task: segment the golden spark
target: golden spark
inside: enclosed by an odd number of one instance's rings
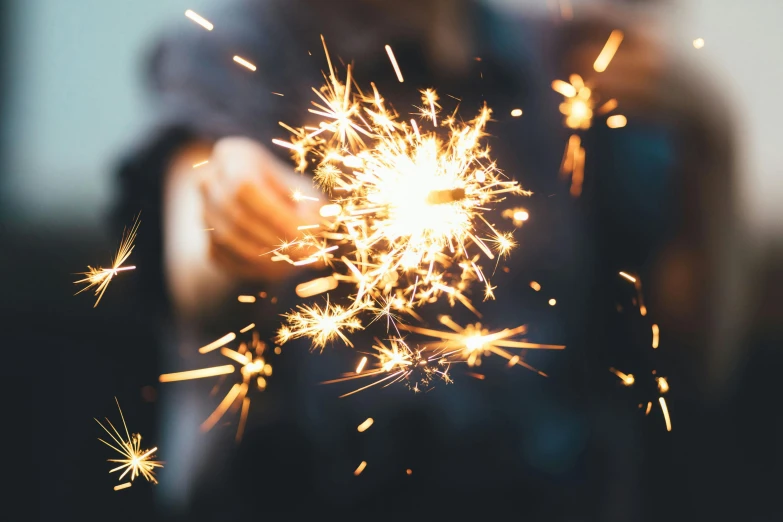
[[[515,339],[526,332],[526,326],[522,325],[514,328],[491,332],[479,323],[469,324],[464,327],[458,324],[446,315],[441,315],[438,320],[452,331],[443,331],[402,324],[398,325],[399,329],[422,335],[439,339],[441,341],[422,345],[436,353],[450,362],[462,361],[467,362],[468,366],[479,366],[483,356],[494,354],[504,358],[539,374],[545,376],[547,375],[526,363],[507,349],[551,349],[556,350],[565,349],[564,345],[557,345],[532,343]]]
[[[97,307],[103,295],[112,279],[121,271],[132,270],[136,268],[135,266],[122,266],[131,254],[133,250],[137,233],[140,223],[139,216],[137,216],[131,228],[123,230],[123,236],[119,248],[110,268],[95,268],[88,265],[88,272],[84,272],[79,275],[88,276],[83,279],[75,281],[74,284],[86,283],[87,285],[75,294],[78,294],[94,287],[97,298],[94,307]]]
[[[417,393],[431,388],[434,380],[439,379],[448,384],[452,382],[448,372],[451,364],[443,355],[436,353],[430,355],[426,349],[412,349],[400,338],[392,338],[388,340],[388,345],[376,337],[371,354],[377,361],[376,366],[359,374],[352,372],[343,374],[340,378],[321,383],[328,384],[339,383],[357,379],[378,378],[371,383],[344,394],[340,398],[346,397],[382,383],[386,387],[399,382],[403,383],[411,390]]]
[[[623,31],[617,30],[613,30],[599,55],[596,59],[593,66],[595,71],[600,73],[605,71],[608,66],[611,62],[624,37]]]
[[[108,462],[121,464],[109,471],[110,473],[122,471],[119,477],[120,482],[130,473],[129,483],[116,486],[115,490],[123,489],[130,486],[130,482],[141,476],[149,482],[157,484],[154,472],[155,468],[162,468],[164,463],[154,460],[157,447],[147,450],[141,448],[141,435],[137,433],[131,435],[128,429],[118,401],[115,397],[126,435],[124,439],[120,433],[106,417],[105,422],[111,427],[111,431],[98,420],[94,419],[106,432],[111,439],[112,443],[106,441],[101,438],[97,439],[121,455],[122,459],[107,459]]]
[[[185,11],[185,16],[204,28],[209,31],[212,31],[214,27],[212,23],[193,11],[189,9]]]
[[[232,333],[200,349],[201,354],[220,348],[220,354],[237,364],[242,381],[234,383],[216,408],[201,425],[201,431],[207,431],[214,427],[230,409],[234,411],[240,408],[240,416],[235,438],[237,443],[241,442],[249,412],[251,399],[248,395],[250,389],[254,387],[259,391],[265,391],[267,384],[267,378],[272,375],[272,367],[263,356],[267,346],[259,337],[257,332],[253,332],[252,339],[247,343],[242,341],[236,350],[227,347],[228,342],[234,340],[236,336]],[[236,368],[233,364],[159,375],[159,382],[173,382],[218,376],[223,376],[234,373]],[[240,332],[247,332],[249,328],[245,327]],[[215,389],[223,383],[222,378]]]
[[[257,68],[256,67],[255,65],[250,62],[239,56],[235,55],[234,57],[233,55],[233,61],[245,67],[251,71],[255,72]]]
[[[305,305],[298,305],[297,310],[284,315],[288,323],[278,330],[277,340],[281,345],[292,339],[303,337],[311,337],[314,348],[325,348],[326,344],[338,338],[349,346],[353,346],[351,342],[343,332],[343,330],[350,332],[363,328],[361,322],[356,316],[357,309],[346,309],[339,305],[330,304],[328,299],[323,309],[317,303],[311,306]]]
[[[523,112],[522,109],[516,108],[510,112],[510,114],[511,116],[516,118],[522,116]]]

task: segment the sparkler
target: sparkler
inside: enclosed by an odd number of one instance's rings
[[[657,376],[657,370],[652,370],[653,379],[659,395],[658,399],[664,418],[667,431],[672,431],[670,414],[665,400],[663,395],[669,391],[670,387],[666,378],[662,376]],[[624,272],[619,272],[620,277],[633,284],[636,292],[636,297],[633,302],[638,308],[641,317],[647,317],[647,309],[644,303],[641,279],[637,276]],[[632,374],[627,374],[614,368],[608,369],[619,378],[624,386],[631,387],[636,383],[636,377]],[[660,344],[660,328],[658,324],[653,323],[650,327],[651,333],[651,348],[656,351]],[[653,401],[649,400],[646,405],[645,416],[649,414],[652,408]]]
[[[249,344],[242,341],[236,350],[224,346],[236,338],[235,334],[231,333],[199,349],[199,353],[205,353],[220,348],[221,355],[230,359],[238,365],[241,381],[234,384],[229,390],[216,408],[201,425],[202,431],[207,431],[216,425],[229,409],[241,409],[239,422],[235,438],[236,442],[241,442],[249,412],[251,398],[247,395],[253,386],[259,391],[264,391],[267,385],[267,378],[272,375],[272,367],[263,356],[267,345],[259,339],[257,332],[253,332],[252,338]],[[234,373],[236,367],[230,364],[219,366],[160,375],[159,382],[172,382],[219,376],[223,376]],[[252,324],[240,330],[243,334],[256,325]]]
[[[596,109],[596,105],[599,98],[579,74],[572,74],[568,82],[561,80],[553,80],[552,89],[564,96],[564,101],[560,104],[559,109],[564,116],[564,123],[566,127],[575,131],[583,131],[591,128],[594,115],[607,115],[618,106],[617,100],[611,99]],[[581,196],[584,174],[585,150],[581,145],[581,137],[575,133],[570,136],[567,143],[560,169],[561,175],[571,175],[571,183],[570,192],[573,197]],[[599,73],[605,71],[623,39],[623,33],[616,29],[610,35],[604,47],[594,63],[594,70]],[[627,122],[627,117],[617,114],[608,117],[606,123],[608,127],[614,129],[624,127]]]
[[[476,312],[465,293],[470,281],[477,280],[491,288],[475,254],[494,260],[497,254],[506,255],[514,245],[510,235],[496,229],[484,214],[507,195],[530,195],[515,182],[505,179],[489,156],[489,149],[481,142],[492,111],[484,105],[472,121],[459,123],[455,113],[443,117],[435,90],[421,90],[420,123],[402,121],[386,103],[373,83],[371,92],[360,92],[348,65],[344,83],[338,79],[324,42],[329,71],[322,89],[312,89],[317,98],[309,112],[321,118],[318,125],[297,129],[282,124],[291,134],[291,141],[273,140],[275,144],[289,149],[300,171],[314,163],[314,182],[332,195],[330,202],[322,207],[320,227],[305,223],[303,237],[281,245],[270,259],[300,266],[320,262],[341,267],[333,276],[334,282],[355,284],[351,305],[302,306],[286,315],[287,321],[278,336],[279,343],[298,337],[312,337],[314,347],[323,348],[326,342],[337,338],[350,345],[343,331],[360,329],[360,311],[388,317],[390,301],[398,312],[412,313],[413,308],[445,296],[452,306],[458,301]],[[309,254],[297,259],[293,251],[304,250]],[[315,286],[328,291],[334,283]],[[394,65],[393,53],[386,48]]]
[[[123,236],[119,248],[110,268],[95,268],[88,265],[88,271],[80,274],[88,277],[75,281],[74,284],[86,283],[86,286],[76,293],[78,294],[94,287],[97,298],[94,307],[97,307],[103,295],[113,278],[121,271],[132,270],[136,268],[135,266],[122,266],[131,254],[133,250],[137,232],[140,224],[139,217],[137,216],[131,228],[123,230]]]
[[[109,436],[113,443],[109,443],[101,438],[97,439],[124,457],[120,459],[107,459],[108,462],[121,464],[110,470],[110,473],[122,471],[118,480],[122,481],[130,472],[129,482],[115,486],[115,490],[126,489],[140,475],[149,482],[157,484],[154,472],[155,468],[163,468],[163,462],[154,460],[157,447],[147,450],[141,448],[141,435],[137,433],[130,434],[118,401],[115,397],[126,435],[124,440],[120,433],[106,417],[105,422],[111,427],[111,431],[98,420],[94,419]]]

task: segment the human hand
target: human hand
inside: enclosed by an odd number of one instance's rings
[[[269,253],[285,240],[290,241],[301,235],[298,226],[319,223],[318,204],[312,201],[293,202],[291,195],[295,189],[308,196],[318,197],[308,176],[297,174],[262,145],[251,139],[239,137],[228,137],[216,142],[201,181],[205,225],[209,228],[209,255],[213,262],[230,276],[248,279],[269,281],[287,275],[291,267],[287,262],[271,262]]]

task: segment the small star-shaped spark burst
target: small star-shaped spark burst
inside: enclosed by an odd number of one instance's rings
[[[88,266],[88,271],[80,273],[80,275],[85,275],[85,278],[74,282],[74,284],[86,283],[87,285],[76,293],[78,294],[94,287],[97,298],[94,306],[96,308],[109,284],[118,273],[122,271],[135,269],[135,266],[122,266],[131,254],[133,250],[137,232],[140,224],[139,216],[137,216],[131,228],[123,231],[123,236],[117,253],[112,263],[111,268],[97,268]]]
[[[112,431],[108,429],[99,421],[95,419],[111,438],[113,443],[108,442],[102,439],[98,439],[124,457],[119,459],[107,459],[108,462],[121,464],[110,470],[110,473],[122,471],[119,480],[123,480],[130,472],[130,484],[140,475],[148,481],[157,484],[154,472],[155,468],[163,468],[163,462],[154,460],[157,447],[147,450],[141,448],[141,435],[137,433],[131,435],[129,431],[117,399],[115,397],[126,434],[125,440],[107,417],[105,419]],[[114,489],[124,489],[118,486]]]

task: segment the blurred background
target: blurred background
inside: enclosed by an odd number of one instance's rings
[[[150,116],[141,71],[155,39],[168,27],[191,23],[183,17],[184,10],[207,8],[214,0],[108,2],[97,0],[12,0],[0,4],[0,265],[5,280],[0,288],[3,394],[11,409],[5,413],[4,436],[16,437],[12,460],[28,481],[9,479],[2,492],[32,501],[8,520],[36,519],[51,520],[99,512],[110,513],[129,509],[137,515],[153,504],[149,487],[138,487],[131,508],[109,489],[93,416],[113,415],[113,396],[119,396],[126,416],[141,433],[155,434],[159,331],[138,308],[132,277],[117,278],[96,310],[87,294],[73,298],[75,274],[89,264],[108,262],[122,231],[109,218],[117,189],[115,172],[120,158],[131,147]],[[665,488],[652,511],[671,520],[683,520],[703,512],[752,520],[782,520],[780,391],[775,383],[782,358],[783,214],[783,156],[779,128],[783,114],[778,92],[783,82],[782,2],[763,0],[670,0],[656,3],[668,20],[666,45],[702,70],[727,102],[713,110],[732,115],[736,145],[736,192],[746,251],[740,284],[748,293],[727,308],[748,318],[747,327],[736,333],[721,365],[726,371],[696,399],[676,405],[679,424],[665,443],[664,463],[646,483],[674,483],[678,491]],[[552,19],[562,15],[560,2],[541,0],[485,0],[516,15]],[[601,9],[602,2],[569,1],[576,17],[582,9]],[[697,37],[705,40],[702,49],[692,45]]]

